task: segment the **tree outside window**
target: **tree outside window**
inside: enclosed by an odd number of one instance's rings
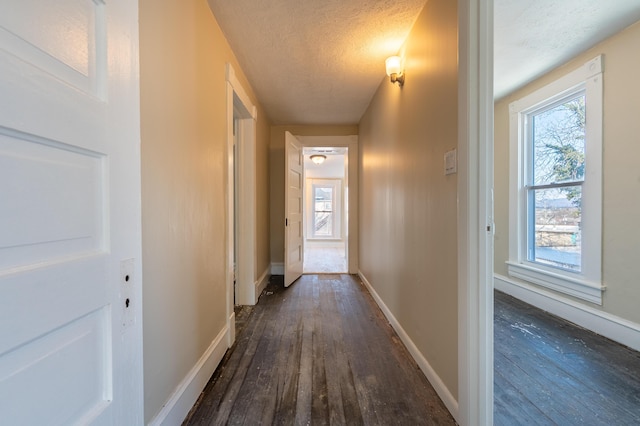
[[[582,185],[585,175],[585,128],[586,122],[585,97],[584,92],[570,98],[529,114],[532,157],[528,188],[528,224],[528,260],[574,271],[581,271],[581,243]]]

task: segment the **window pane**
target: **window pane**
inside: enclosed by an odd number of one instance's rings
[[[333,228],[332,223],[332,214],[324,212],[315,212],[315,219],[314,236],[319,237],[331,237]]]
[[[320,187],[314,186],[314,197],[316,205],[316,210],[331,210],[333,195],[333,187]]]
[[[329,186],[323,187],[314,185],[314,220],[313,237],[333,237],[333,187]]]
[[[585,94],[577,96],[531,116],[532,125],[533,153],[533,162],[532,179],[533,185],[539,185],[557,182],[584,180],[585,140]]]
[[[530,190],[530,195],[534,204],[534,211],[529,214],[535,214],[535,222],[529,233],[529,260],[560,268],[577,272],[581,271],[581,186],[569,186],[560,188]],[[533,223],[530,217],[529,224]]]

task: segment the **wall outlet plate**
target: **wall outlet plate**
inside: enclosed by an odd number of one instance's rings
[[[453,150],[446,152],[444,156],[444,171],[445,175],[448,175],[457,173],[457,150],[453,148]]]

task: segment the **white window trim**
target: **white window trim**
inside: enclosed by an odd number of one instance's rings
[[[602,304],[602,293],[605,289],[602,280],[602,142],[603,96],[602,54],[567,75],[509,105],[510,121],[510,184],[509,217],[509,259],[506,263],[509,275],[600,305]],[[523,116],[541,105],[561,98],[580,89],[585,89],[587,109],[585,176],[582,188],[582,271],[578,273],[551,267],[528,261],[526,253],[526,192],[524,188],[525,174],[523,158],[525,154]]]
[[[307,231],[306,239],[316,241],[343,241],[342,232],[342,217],[344,213],[342,206],[342,195],[344,188],[344,181],[340,178],[307,178]],[[335,197],[333,207],[332,236],[316,236],[314,231],[315,221],[314,215],[315,211],[314,189],[318,186],[332,186]]]

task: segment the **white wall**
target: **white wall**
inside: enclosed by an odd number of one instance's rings
[[[323,179],[329,179],[337,182],[337,187],[339,199],[336,205],[339,210],[339,214],[335,216],[337,221],[336,223],[338,233],[337,238],[343,242],[345,233],[344,223],[345,211],[345,188],[346,184],[345,177],[345,155],[341,154],[335,154],[328,155],[325,161],[321,164],[317,164],[311,161],[309,152],[304,154],[304,166],[305,186],[304,214],[305,246],[314,246],[314,240],[312,238],[313,216],[313,198],[312,187],[313,183]]]
[[[310,155],[306,154],[304,156],[304,165],[305,177],[310,178],[338,178],[343,179],[345,176],[345,156],[341,154],[331,155],[327,155],[327,159],[321,164],[315,164],[309,159]]]

